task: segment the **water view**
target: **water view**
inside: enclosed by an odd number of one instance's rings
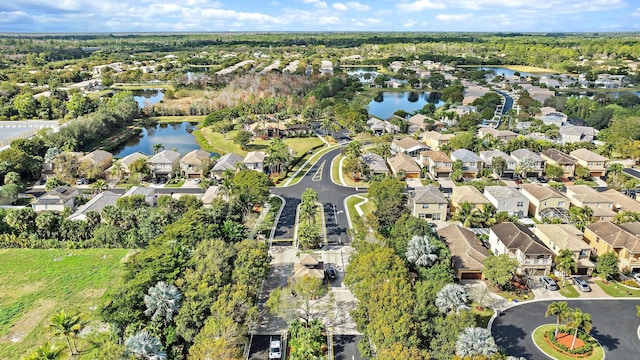
[[[481,67],[478,69],[485,70],[491,70],[495,72],[496,74],[501,76],[508,77],[514,76],[517,71],[521,76],[540,76],[540,74],[535,74],[522,71],[519,71],[501,67]]]
[[[420,93],[416,92],[382,92],[380,96],[373,99],[371,101],[368,105],[368,110],[370,114],[383,119],[390,117],[398,110],[403,110],[409,113],[412,113],[423,108],[429,101],[429,92],[424,92]],[[433,102],[436,107],[440,107],[446,103],[438,98],[437,101]]]
[[[147,104],[152,105],[164,99],[164,89],[145,89],[143,90],[136,90],[132,91],[135,100],[138,104],[139,108],[143,108]]]
[[[200,148],[196,142],[195,138],[192,133],[197,127],[198,123],[188,122],[180,123],[161,123],[142,129],[141,133],[137,136],[133,136],[130,138],[118,148],[113,151],[115,157],[121,158],[135,152],[141,152],[149,155],[153,154],[153,146],[156,144],[162,144],[166,150],[175,150],[179,152],[183,155],[193,150]]]

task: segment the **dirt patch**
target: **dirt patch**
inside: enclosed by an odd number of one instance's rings
[[[0,343],[13,342],[13,343],[20,342],[25,337],[37,326],[39,322],[53,310],[56,304],[55,300],[47,299],[43,299],[38,302],[31,310],[26,313],[16,322],[12,326],[7,334],[0,338]]]
[[[119,261],[122,263],[127,263],[131,257],[139,252],[138,250],[131,250]]]
[[[570,349],[571,349],[571,345],[573,341],[573,336],[569,334],[559,332],[556,337],[556,341]],[[579,338],[576,338],[574,349],[578,349],[584,346],[584,341]]]
[[[79,297],[88,298],[99,298],[104,294],[106,290],[105,288],[99,289],[94,289],[88,288],[79,292],[78,295]]]

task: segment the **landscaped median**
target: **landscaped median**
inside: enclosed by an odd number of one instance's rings
[[[581,332],[578,332],[578,337],[575,342],[573,350],[571,348],[574,339],[573,332],[561,328],[556,337],[555,334],[555,324],[542,325],[535,329],[532,335],[535,345],[546,355],[554,359],[559,360],[577,359],[586,360],[599,360],[604,359],[604,351],[601,345],[592,337]]]
[[[640,289],[634,289],[630,287],[617,282],[608,281],[606,282],[602,280],[595,280],[595,283],[606,293],[610,296],[615,297],[640,297]]]

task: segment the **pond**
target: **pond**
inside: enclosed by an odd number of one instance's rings
[[[412,113],[423,108],[429,101],[429,92],[424,92],[420,93],[416,92],[380,92],[381,96],[372,99],[368,105],[368,109],[369,113],[379,118],[384,119],[391,117],[397,110],[403,110],[409,113]],[[433,102],[437,109],[446,103],[438,98],[437,101]]]
[[[522,71],[519,71],[501,67],[481,67],[478,69],[483,70],[490,70],[495,71],[496,75],[504,76],[505,77],[509,77],[514,76],[515,72],[519,72],[521,77],[522,76],[526,77],[529,76],[540,76],[540,74],[535,74]]]
[[[162,144],[166,150],[175,150],[184,155],[189,152],[200,148],[195,139],[192,133],[197,127],[199,123],[189,122],[183,122],[179,123],[160,123],[144,128],[138,136],[133,136],[112,151],[115,157],[121,158],[137,151],[149,155],[153,154],[153,146],[156,144]]]
[[[380,75],[376,67],[358,67],[354,68],[350,68],[347,72],[348,75],[357,77],[361,82],[371,82],[376,76]]]
[[[132,92],[135,100],[138,104],[139,108],[143,108],[147,103],[152,105],[164,99],[164,89],[145,89],[143,90],[133,90]]]

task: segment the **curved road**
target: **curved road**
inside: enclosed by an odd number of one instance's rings
[[[589,299],[587,300],[566,300],[571,308],[578,308],[591,315],[593,326],[591,335],[600,342],[604,348],[607,359],[614,360],[640,359],[640,341],[637,334],[640,319],[636,314],[636,305],[640,305],[640,299],[620,300],[603,300]],[[504,311],[502,315],[495,319],[491,331],[498,345],[504,348],[509,355],[523,357],[529,360],[544,360],[549,359],[534,345],[531,335],[534,329],[543,324],[556,323],[556,317],[545,318],[546,307],[553,301],[541,301],[522,304]]]
[[[318,194],[318,201],[323,204],[326,224],[328,243],[335,243],[341,242],[347,244],[351,242],[347,232],[348,224],[344,204],[344,199],[349,196],[358,193],[355,189],[335,184],[332,182],[330,173],[332,160],[343,150],[339,147],[325,154],[319,159],[296,185],[271,189],[271,193],[283,197],[286,202],[276,227],[274,238],[280,240],[293,239],[293,231],[295,223],[296,208],[299,203],[302,192],[307,188],[313,188]]]

